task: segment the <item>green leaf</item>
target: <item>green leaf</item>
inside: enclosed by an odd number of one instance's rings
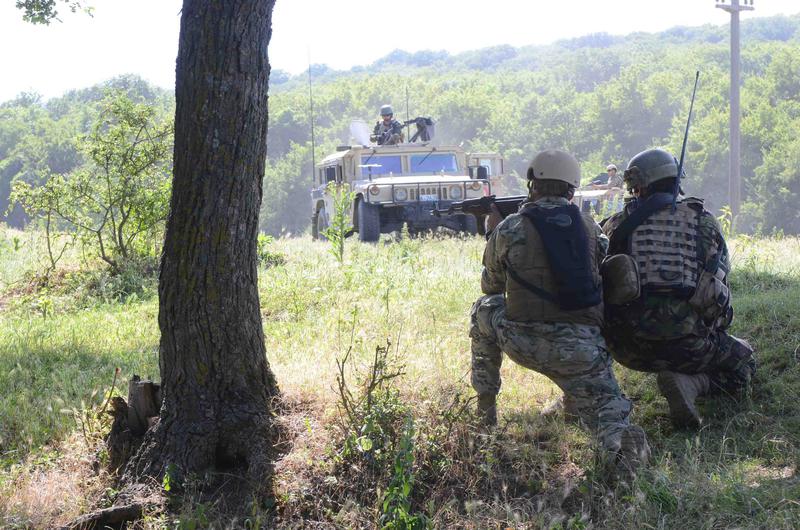
[[[367,452],[373,449],[373,442],[370,438],[362,436],[357,439],[357,443],[359,448],[362,452]]]

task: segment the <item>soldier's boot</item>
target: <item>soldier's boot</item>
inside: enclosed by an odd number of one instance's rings
[[[573,400],[566,397],[562,393],[562,395],[548,403],[541,411],[541,415],[547,417],[554,416],[563,411],[565,421],[576,423],[579,422],[580,418],[577,407],[575,405]]]
[[[496,394],[478,394],[477,414],[483,425],[487,427],[494,427],[497,423],[497,419]]]
[[[647,464],[650,458],[650,449],[645,432],[641,427],[635,425],[631,425],[622,432],[620,448],[616,460],[616,472],[617,478],[627,481],[631,480],[636,476],[636,472]]]
[[[737,381],[739,385],[737,389],[730,388],[726,388],[726,392],[735,398],[743,398],[748,392],[750,383],[756,371],[756,360],[754,356],[754,349],[748,341],[734,336],[730,336],[731,342],[730,349],[733,357],[737,359],[742,359],[742,365],[735,371]]]
[[[669,406],[672,423],[676,428],[685,428],[698,429],[703,422],[695,405],[696,398],[708,394],[710,387],[710,378],[705,374],[688,375],[675,372],[664,371],[658,374],[657,381],[659,389],[666,398]]]

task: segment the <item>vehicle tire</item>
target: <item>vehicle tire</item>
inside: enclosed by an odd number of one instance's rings
[[[312,215],[311,220],[311,232],[312,240],[318,240],[319,238],[319,234],[317,225],[318,219],[318,212],[316,212]]]
[[[478,226],[476,217],[470,214],[465,214],[461,221],[462,231],[472,236],[476,235],[478,232]]]
[[[380,236],[380,211],[378,207],[359,200],[357,203],[358,227],[359,240],[363,242],[377,242]]]
[[[328,227],[327,214],[324,206],[318,210],[316,214],[312,216],[312,235],[316,240],[326,241],[327,239],[324,234],[324,232]]]

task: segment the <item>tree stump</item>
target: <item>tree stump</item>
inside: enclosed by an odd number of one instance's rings
[[[124,468],[130,458],[140,446],[145,432],[157,422],[161,400],[160,385],[151,381],[143,380],[137,375],[133,375],[129,383],[128,402],[117,396],[110,401],[111,408],[106,412],[114,418],[110,431],[105,441],[109,456],[111,471],[116,472]]]
[[[127,410],[128,420],[128,426],[133,436],[143,436],[151,425],[151,419],[158,417],[161,404],[160,385],[148,380],[142,380],[138,375],[134,375],[129,382],[128,406]]]

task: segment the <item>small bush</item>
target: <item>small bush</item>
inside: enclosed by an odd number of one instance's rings
[[[267,267],[276,266],[284,264],[286,260],[284,255],[273,250],[272,246],[274,241],[273,237],[263,233],[259,233],[257,241],[257,257],[259,264]]]

